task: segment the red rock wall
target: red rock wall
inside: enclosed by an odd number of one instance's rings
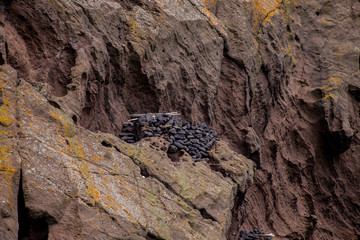
[[[357,239],[360,235],[359,229],[360,139],[360,82],[359,78],[360,34],[360,3],[354,0],[338,1],[323,0],[319,1],[286,0],[252,1],[225,0],[215,1],[114,1],[110,4],[58,1],[32,1],[15,0],[2,2],[1,21],[6,37],[6,61],[19,71],[19,76],[39,87],[49,99],[70,114],[85,128],[118,134],[124,121],[131,112],[179,111],[188,121],[209,123],[237,151],[254,160],[258,165],[254,186],[246,194],[246,213],[240,211],[239,216],[242,230],[261,227],[282,238],[295,239]],[[238,223],[234,223],[233,232],[238,233]]]

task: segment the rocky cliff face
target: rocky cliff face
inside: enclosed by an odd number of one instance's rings
[[[3,69],[0,104],[1,124],[2,198],[0,231],[7,239],[17,238],[17,220],[32,221],[21,234],[44,234],[53,239],[84,238],[127,239],[237,239],[239,228],[247,229],[261,227],[284,239],[359,239],[360,153],[360,65],[360,2],[353,0],[340,1],[262,0],[180,0],[74,1],[56,0],[46,1],[2,0],[0,17],[0,64],[10,64]],[[170,162],[164,153],[167,143],[160,139],[141,142],[133,146],[124,143],[116,138],[130,113],[179,111],[185,119],[194,123],[205,122],[213,127],[233,149],[258,163],[253,183],[242,200],[247,184],[251,182],[252,164],[235,152],[219,157],[217,161],[235,161],[218,165],[239,168],[220,172],[234,173],[240,180],[214,172],[204,163],[198,163],[194,169],[186,157],[180,165]],[[225,143],[214,146],[228,153]],[[24,216],[17,216],[17,209],[23,210]],[[37,229],[46,224],[47,229]]]
[[[230,226],[236,222],[235,218],[237,201],[243,199],[245,191],[253,181],[254,165],[252,161],[230,150],[224,142],[218,141],[209,153],[212,157],[211,165],[205,162],[193,162],[191,156],[185,153],[174,163],[166,153],[170,143],[163,138],[147,138],[135,144],[128,144],[111,134],[101,133],[93,133],[76,125],[71,117],[59,108],[52,106],[44,96],[26,81],[18,79],[15,69],[3,64],[0,74],[3,105],[1,106],[0,189],[0,239],[167,239],[226,239]]]

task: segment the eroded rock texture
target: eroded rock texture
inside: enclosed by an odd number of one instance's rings
[[[239,211],[232,214],[232,225],[226,236],[230,239],[237,239],[240,227],[246,230],[261,227],[281,238],[296,239],[359,239],[360,132],[360,82],[359,78],[360,50],[360,1],[310,0],[177,0],[77,1],[54,0],[48,1],[2,0],[1,4],[0,25],[0,63],[7,63],[17,70],[18,75],[29,88],[36,88],[51,105],[64,113],[64,118],[94,132],[100,131],[118,135],[129,113],[179,111],[184,118],[194,123],[205,122],[216,130],[232,149],[255,161],[258,167],[254,184],[246,193],[246,210],[241,198],[229,193],[227,199],[236,198],[235,206]],[[81,234],[78,230],[66,231],[66,222],[75,221],[71,212],[78,212],[77,218],[84,219],[95,214],[85,211],[81,202],[72,204],[66,211],[54,212],[42,217],[49,225],[64,220],[64,224],[57,228],[49,228],[49,237],[51,232]],[[2,155],[13,162],[8,177],[12,194],[18,192],[19,169],[23,169],[22,178],[25,202],[30,193],[26,176],[31,173],[21,155],[11,154],[11,150],[2,150]],[[225,238],[229,212],[218,215],[204,207],[203,215],[210,222],[198,221],[210,227],[219,224],[214,239]],[[149,240],[155,235],[163,238],[182,239],[181,235],[165,235],[171,230],[157,231],[140,222],[140,228],[125,220],[116,220],[121,214],[117,213],[113,224],[140,229],[136,236],[143,236],[149,231]],[[118,147],[124,143],[110,143],[119,150],[111,152],[132,159],[137,167],[141,166],[134,157],[137,147]],[[15,122],[1,112],[1,126],[11,132]],[[186,197],[185,205],[195,212],[192,216],[197,219],[201,201],[196,203]],[[60,206],[73,196],[70,189],[68,195],[61,195],[53,204]],[[110,231],[99,225],[95,230],[87,229],[87,233],[106,234]],[[43,206],[36,206],[36,201],[29,198],[29,205],[39,215]],[[2,216],[15,216],[14,209],[2,207]],[[163,182],[154,168],[144,175],[157,176],[156,181]],[[225,175],[233,170],[218,169],[224,163],[211,167]],[[42,147],[45,161],[51,161],[51,153]],[[10,148],[21,146],[5,136]],[[81,133],[73,133],[66,127],[77,141],[83,140]],[[93,191],[80,183],[74,190]],[[44,121],[30,125],[34,128],[44,128]],[[86,137],[98,139],[98,135],[86,131]],[[184,196],[171,185],[180,200],[184,201]],[[0,107],[11,103],[0,97]],[[174,176],[164,176],[165,180],[175,183]],[[14,225],[14,217],[4,217],[9,221]],[[83,197],[85,204],[96,204]],[[92,210],[103,214],[100,207]],[[231,155],[219,159],[232,160]],[[9,91],[20,92],[9,86]],[[11,193],[7,199],[16,199]],[[156,140],[154,144],[167,144]],[[65,169],[68,161],[62,160]],[[114,142],[120,141],[111,136]]]
[[[1,191],[0,200],[0,239],[165,239],[225,239],[233,217],[233,209],[236,199],[242,196],[253,180],[254,166],[252,161],[226,148],[226,143],[220,142],[211,150],[216,152],[213,158],[213,164],[218,168],[213,170],[209,164],[204,162],[194,163],[190,155],[186,153],[175,163],[168,158],[167,151],[170,144],[163,138],[149,138],[132,145],[128,144],[111,134],[101,133],[93,133],[76,125],[69,115],[49,103],[45,97],[26,81],[17,79],[15,70],[7,65],[3,65],[0,74],[0,80],[4,103],[1,107],[0,187]]]

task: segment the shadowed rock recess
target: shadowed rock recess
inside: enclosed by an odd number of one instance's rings
[[[274,239],[360,239],[360,3],[356,0],[150,0],[36,0],[0,0],[0,239],[215,239],[238,240],[241,232],[262,228],[265,233],[274,233]],[[204,123],[214,129],[219,138],[200,160],[208,157],[209,161],[195,162],[187,150],[169,154],[170,142],[161,137],[151,137],[129,144],[119,138],[123,124],[135,113],[176,112],[194,126]]]

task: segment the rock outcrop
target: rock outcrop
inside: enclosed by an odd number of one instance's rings
[[[6,197],[1,208],[2,226],[16,226],[16,205],[6,205],[16,203],[18,189],[22,189],[27,209],[33,209],[29,216],[41,216],[40,220],[59,227],[49,228],[49,233],[82,234],[75,229],[66,229],[74,222],[83,224],[83,220],[96,216],[94,223],[84,225],[84,234],[110,234],[107,225],[116,224],[135,231],[125,233],[130,239],[143,236],[180,239],[187,234],[203,233],[193,224],[186,225],[179,235],[172,229],[155,230],[143,223],[155,223],[145,208],[152,203],[144,202],[145,207],[134,208],[135,220],[141,214],[149,219],[139,223],[140,227],[133,220],[127,221],[122,214],[104,207],[116,194],[108,198],[100,193],[98,206],[95,200],[96,190],[88,185],[102,186],[97,177],[99,170],[117,172],[108,165],[118,158],[133,164],[131,168],[150,176],[139,184],[145,189],[155,185],[158,192],[168,191],[169,196],[180,200],[178,213],[182,220],[191,218],[216,239],[225,237],[230,217],[232,222],[227,239],[237,239],[241,228],[247,230],[259,227],[284,239],[359,239],[360,153],[360,66],[360,31],[360,1],[310,0],[130,0],[74,1],[56,0],[46,1],[2,0],[0,4],[0,64],[8,63],[19,73],[19,85],[4,86],[0,93],[2,140],[1,160],[8,164],[3,168]],[[185,119],[193,123],[206,122],[235,150],[258,163],[253,185],[244,196],[237,195],[234,186],[242,187],[244,181],[234,177],[242,172],[234,169],[240,160],[228,162],[241,156],[234,153],[219,158],[222,162],[215,162],[210,172],[225,191],[226,201],[230,201],[226,211],[220,214],[221,205],[205,207],[212,203],[188,194],[175,176],[159,175],[157,167],[143,159],[141,152],[157,148],[152,155],[162,156],[161,146],[167,143],[160,139],[145,140],[131,147],[111,136],[120,134],[123,122],[133,113],[179,111]],[[41,171],[32,174],[43,188],[51,187],[48,182],[63,182],[65,195],[48,190],[47,196],[52,196],[53,202],[46,203],[38,194],[41,188],[32,187],[27,180],[32,171]],[[67,160],[51,157],[54,140],[50,145],[44,140],[54,137],[41,130],[57,128],[63,133],[63,154]],[[43,170],[30,164],[39,164],[42,158],[45,166],[57,159],[59,168],[49,164],[48,171],[70,171],[68,165],[73,162],[74,174],[66,178],[47,181]],[[30,110],[38,109],[37,117],[29,117],[33,123],[25,121],[27,112],[18,106],[34,103]],[[40,97],[45,107],[21,95],[24,91],[17,88],[28,88],[32,95]],[[74,203],[61,212],[61,207],[71,198],[74,190],[83,203]],[[90,146],[96,159],[109,150],[109,160],[99,163],[88,155]],[[49,116],[47,101],[60,117],[52,127],[48,126],[57,116]],[[82,171],[76,164],[76,158],[91,164]],[[110,215],[116,219],[101,226],[100,217]],[[38,152],[44,155],[31,161],[22,160]],[[168,216],[165,205],[160,205],[159,216]],[[179,165],[170,165],[163,163],[160,167],[171,168],[178,172]],[[162,201],[153,192],[153,206]],[[215,201],[217,193],[215,189],[207,201]],[[208,166],[204,163],[199,163],[198,174]],[[14,96],[15,103],[5,100],[10,93]],[[27,140],[32,147],[20,151]],[[16,229],[11,229],[3,234],[16,234]],[[137,173],[130,181],[143,178]],[[136,197],[143,190],[133,190]],[[181,170],[188,156],[184,155]],[[57,174],[46,173],[50,179]],[[232,217],[228,211],[234,206]],[[157,184],[146,184],[146,179]],[[34,94],[34,88],[42,95]],[[88,137],[88,143],[81,143]],[[51,206],[58,206],[50,212]],[[182,215],[189,210],[191,214]]]
[[[101,133],[93,133],[76,125],[73,120],[64,111],[51,105],[45,97],[27,82],[18,80],[16,71],[7,65],[2,65],[0,76],[3,103],[1,107],[0,190],[0,208],[1,214],[0,239],[197,239],[226,239],[227,232],[232,222],[233,209],[235,198],[241,196],[252,182],[254,171],[254,163],[240,155],[220,147],[214,147],[214,165],[227,172],[226,176],[216,170],[212,170],[209,164],[202,162],[194,163],[190,155],[185,153],[176,163],[171,161],[166,153],[170,143],[162,138],[147,138],[133,145],[128,144],[111,134]],[[231,158],[224,158],[221,154],[230,154]]]

